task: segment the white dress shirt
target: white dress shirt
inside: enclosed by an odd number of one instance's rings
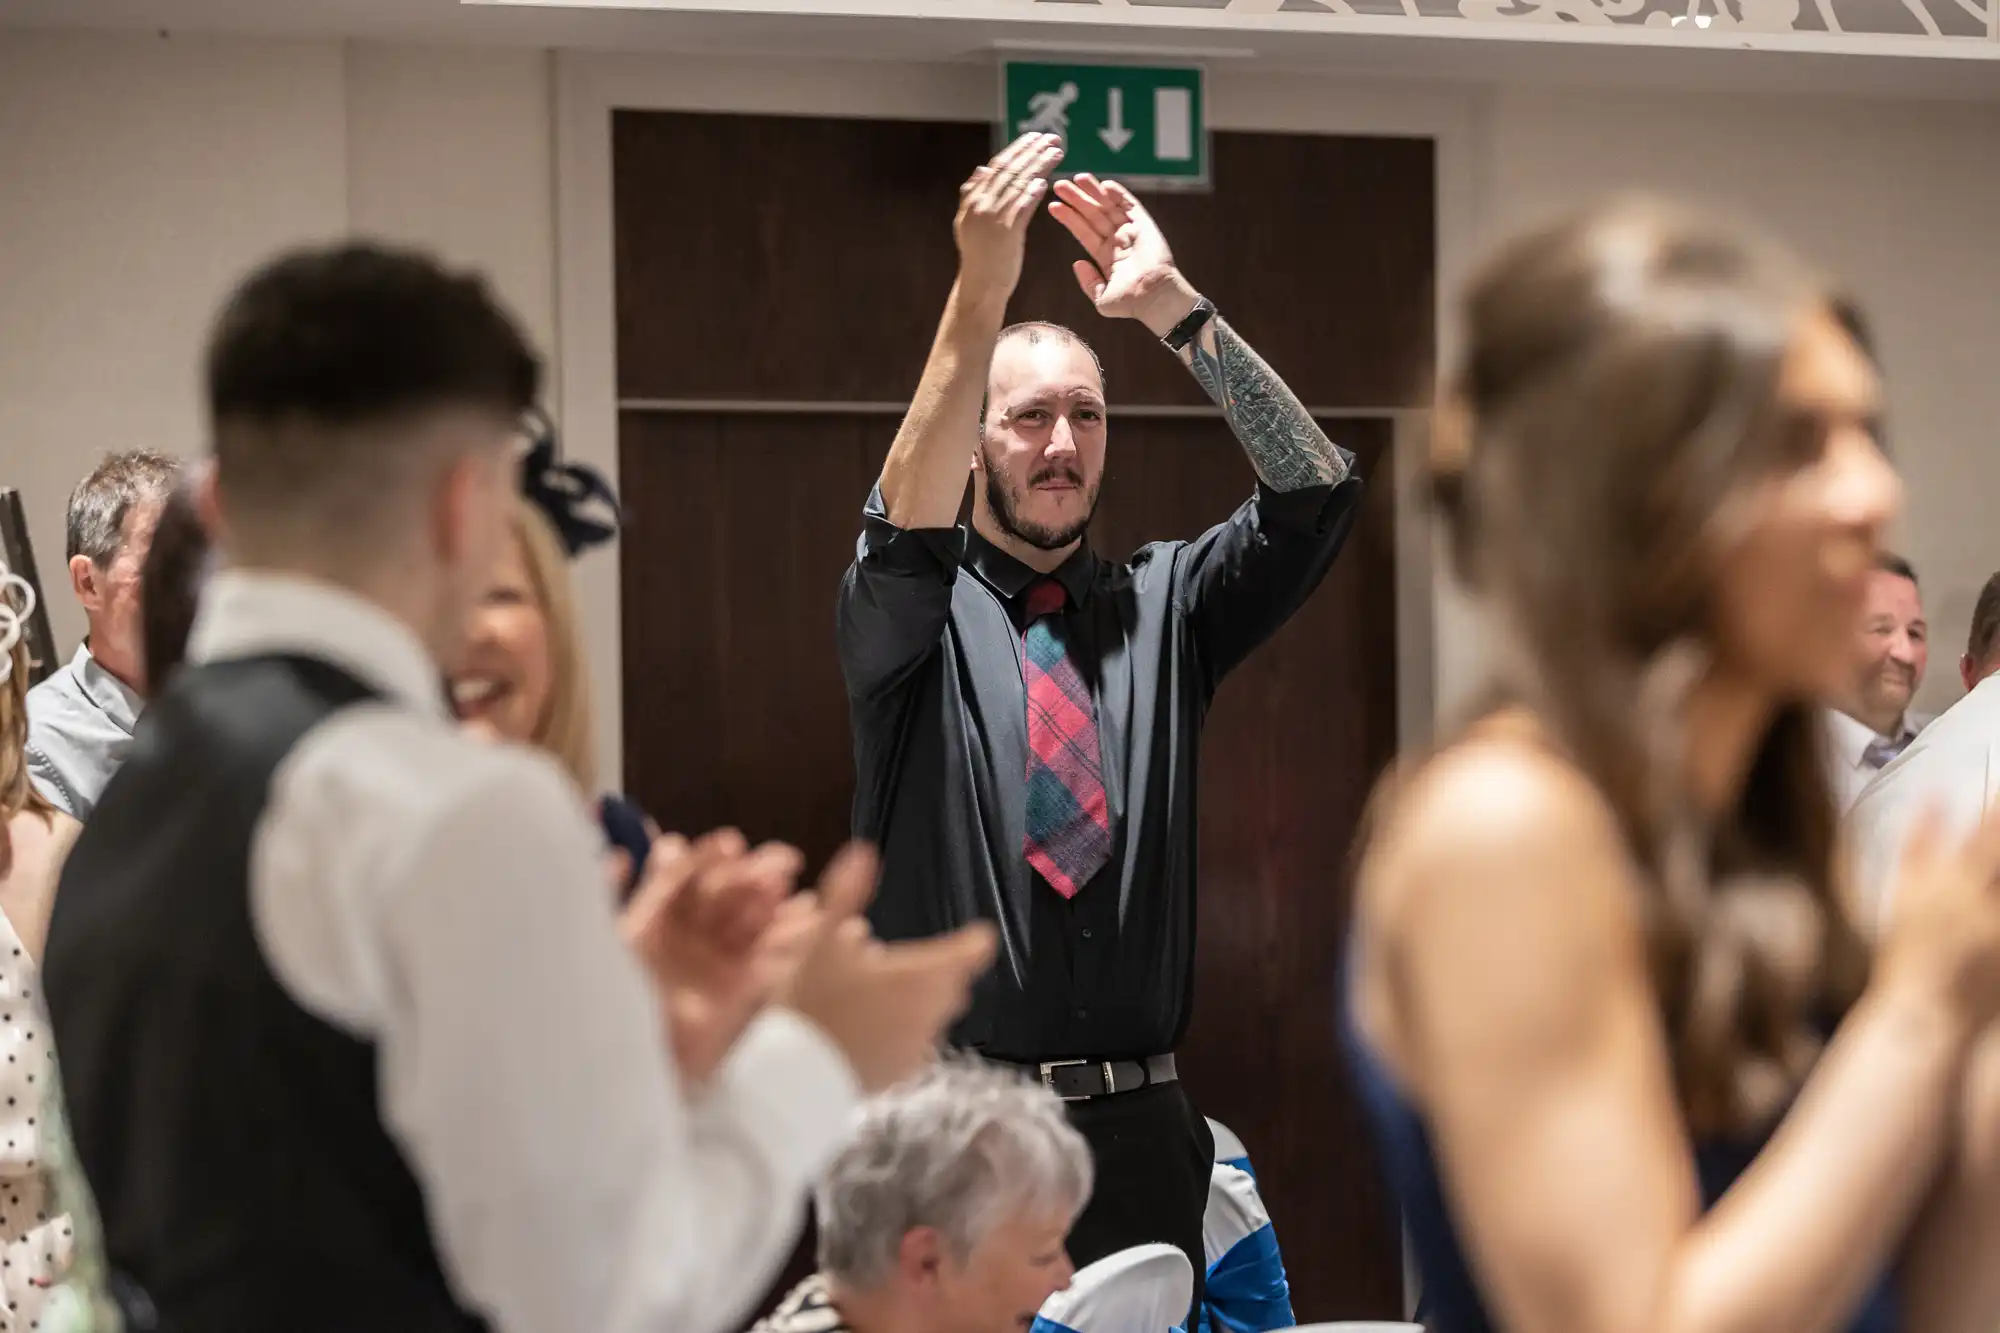
[[[305,1009],[377,1045],[381,1117],[420,1181],[441,1263],[460,1300],[503,1333],[715,1333],[741,1318],[788,1254],[808,1182],[836,1146],[859,1095],[851,1071],[824,1035],[795,1014],[771,1011],[755,1022],[700,1098],[678,1085],[651,985],[621,942],[600,864],[601,841],[564,776],[540,754],[462,737],[444,711],[438,667],[409,629],[367,600],[299,579],[230,571],[208,583],[189,652],[196,662],[278,652],[317,656],[377,686],[387,700],[345,709],[304,737],[278,770],[252,848],[251,910],[260,945],[278,979]]]
[[[1877,922],[1886,908],[1905,841],[1916,816],[1928,805],[1937,804],[1952,831],[1968,830],[2000,792],[2000,676],[1989,676],[1955,705],[1923,728],[1902,754],[1877,773],[1848,813],[1846,830],[1855,884],[1866,922]]]
[[[1828,739],[1829,779],[1837,811],[1844,814],[1851,809],[1863,790],[1884,765],[1874,761],[1869,752],[1874,746],[1907,744],[1929,724],[1931,716],[1910,712],[1905,714],[1893,736],[1879,735],[1868,725],[1837,709],[1826,709],[1825,713]]]

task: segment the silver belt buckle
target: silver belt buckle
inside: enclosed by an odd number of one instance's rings
[[[1051,1092],[1055,1092],[1054,1071],[1060,1068],[1086,1066],[1093,1062],[1082,1059],[1072,1059],[1039,1063],[1038,1067],[1042,1081]],[[1111,1062],[1107,1061],[1101,1063],[1104,1081],[1104,1096],[1116,1091]],[[1067,1103],[1090,1100],[1092,1095],[1064,1096],[1057,1092],[1060,1101]]]

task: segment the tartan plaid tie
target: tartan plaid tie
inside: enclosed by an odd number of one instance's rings
[[[1112,843],[1091,689],[1068,654],[1059,613],[1067,599],[1061,582],[1045,577],[1028,588],[1023,653],[1028,740],[1025,854],[1029,863],[1064,898],[1072,898],[1109,859]]]

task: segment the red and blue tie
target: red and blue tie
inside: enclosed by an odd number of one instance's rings
[[[1111,834],[1091,689],[1069,654],[1059,613],[1067,600],[1062,583],[1043,577],[1027,589],[1023,658],[1029,750],[1026,766],[1027,793],[1024,850],[1028,862],[1060,895],[1071,899],[1111,857]]]

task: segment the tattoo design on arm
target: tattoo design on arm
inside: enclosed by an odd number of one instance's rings
[[[1259,477],[1274,491],[1284,492],[1344,481],[1349,467],[1346,458],[1325,435],[1285,383],[1220,316],[1214,316],[1180,354],[1208,395],[1223,411],[1228,424],[1250,458]]]

